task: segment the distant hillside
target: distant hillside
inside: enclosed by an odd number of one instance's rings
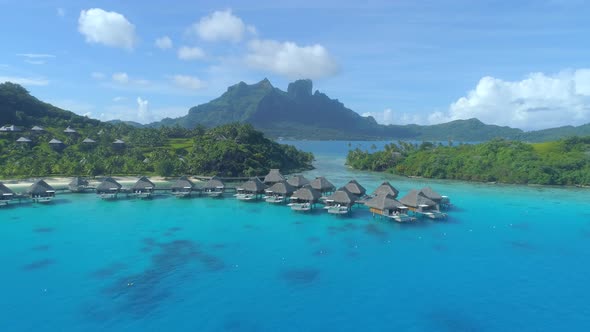
[[[590,136],[590,123],[576,127],[572,126],[566,126],[534,131],[528,132],[524,132],[518,135],[514,135],[514,139],[525,141],[536,142],[541,142],[558,140],[566,137],[579,136]]]
[[[190,129],[200,124],[209,127],[237,121],[249,123],[270,136],[300,139],[340,139],[344,140],[361,139],[452,140],[459,141],[483,141],[498,137],[511,138],[523,134],[523,130],[484,124],[477,119],[461,120],[431,126],[409,125],[380,125],[371,117],[364,117],[346,107],[340,102],[318,91],[312,93],[313,85],[311,80],[300,80],[290,83],[286,92],[274,87],[265,79],[258,83],[250,85],[243,82],[232,86],[221,96],[207,103],[191,108],[186,116],[174,119],[168,118],[148,126],[166,126],[179,125]]]

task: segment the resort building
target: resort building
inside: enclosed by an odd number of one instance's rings
[[[0,132],[21,132],[22,130],[22,128],[18,126],[12,125],[7,125],[0,127]]]
[[[125,148],[126,144],[123,140],[119,139],[116,139],[112,144],[114,149],[121,149]]]
[[[49,145],[52,149],[56,150],[60,150],[64,148],[65,146],[63,142],[57,139],[54,138],[49,141]]]
[[[16,142],[22,145],[30,145],[32,142],[33,141],[25,137],[21,137],[17,139]]]
[[[420,191],[422,194],[438,204],[439,208],[448,208],[450,204],[450,199],[446,196],[441,195],[437,192],[435,191],[430,187],[429,186],[422,188]]]
[[[34,183],[30,186],[26,193],[34,202],[42,203],[46,203],[51,201],[55,196],[55,189],[43,180],[39,179]]]
[[[343,187],[345,188],[351,193],[359,198],[365,196],[366,190],[366,189],[355,180],[354,179],[350,181]]]
[[[0,182],[0,206],[3,206],[8,205],[9,202],[13,199],[15,194],[14,193],[11,189],[5,186],[4,184]]]
[[[146,177],[144,176],[139,179],[134,185],[131,189],[133,194],[138,198],[144,199],[151,198],[153,193],[155,189],[155,185]]]
[[[284,176],[280,173],[279,169],[271,169],[267,175],[265,177],[263,182],[267,185],[271,185],[285,180]]]
[[[78,193],[86,191],[88,189],[89,183],[87,180],[81,177],[75,177],[68,185],[68,187],[71,192]]]
[[[212,177],[202,188],[203,193],[210,197],[222,197],[225,191],[225,184],[217,177]]]
[[[295,175],[290,178],[287,181],[289,184],[296,188],[301,188],[305,186],[310,184],[310,181],[302,175]]]
[[[299,189],[295,191],[291,197],[291,201],[290,205],[292,210],[297,211],[308,211],[312,209],[314,205],[318,202],[321,196],[321,193],[309,186],[304,187]]]
[[[254,177],[235,189],[237,190],[236,198],[240,200],[247,201],[256,200],[261,198],[267,186],[263,183],[256,177]]]
[[[106,177],[96,188],[96,192],[99,197],[103,199],[116,199],[122,187],[117,181],[110,177]]]
[[[398,197],[399,191],[394,187],[387,181],[384,181],[380,186],[376,188],[372,195],[372,196],[385,195],[389,195],[393,197],[394,199]]]
[[[328,213],[335,214],[348,214],[350,211],[353,205],[358,199],[358,197],[349,191],[346,187],[342,187],[329,196],[325,198],[326,207],[325,207],[328,211]]]
[[[39,126],[33,126],[31,129],[31,133],[36,134],[40,134],[44,132],[45,132],[44,128],[43,128]]]
[[[86,138],[81,142],[84,144],[88,145],[92,145],[96,143],[96,141],[87,137],[88,138]]]
[[[395,199],[392,195],[386,193],[382,193],[377,195],[365,202],[365,204],[373,215],[377,215],[389,218],[399,222],[403,222],[414,221],[416,218],[409,217],[407,213],[408,212],[408,208],[400,202]]]
[[[73,135],[71,136],[77,135],[77,131],[73,129],[68,126],[63,132],[67,135]]]
[[[329,181],[324,177],[323,176],[321,177],[317,177],[310,184],[312,188],[318,191],[323,194],[331,193],[335,191],[336,187]]]
[[[265,190],[266,196],[266,202],[273,203],[282,203],[286,201],[288,197],[290,197],[297,188],[291,185],[287,181],[283,181],[277,182]]]
[[[412,190],[399,200],[402,204],[408,207],[410,211],[417,215],[424,216],[434,219],[441,219],[446,217],[446,214],[440,212],[438,204],[434,201],[424,195],[421,191],[416,190]]]
[[[191,196],[194,189],[194,185],[192,181],[189,180],[187,176],[182,176],[172,185],[171,190],[172,194],[177,197],[180,198],[184,198],[189,197]]]

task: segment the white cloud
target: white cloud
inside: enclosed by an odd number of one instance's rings
[[[162,50],[169,49],[173,47],[173,43],[170,37],[166,36],[162,36],[164,37],[157,38],[155,41],[155,46]]]
[[[123,15],[116,12],[109,12],[99,8],[93,8],[86,10],[82,10],[79,17],[78,24],[78,29],[81,34],[85,36],[86,42],[91,43],[97,43],[112,47],[117,47],[132,50],[137,40],[135,32],[135,26],[128,21]]]
[[[182,88],[194,90],[202,89],[202,88],[206,87],[206,85],[203,81],[196,77],[185,75],[175,75],[171,78],[174,83],[174,84]]]
[[[101,80],[105,78],[105,74],[101,72],[92,72],[91,75],[92,78],[97,80]]]
[[[10,82],[22,85],[29,86],[45,86],[49,84],[48,80],[44,78],[34,77],[29,77],[7,76],[0,76],[0,82]]]
[[[123,72],[120,72],[112,74],[112,80],[116,82],[121,84],[125,84],[129,83],[129,77],[127,73]]]
[[[477,118],[485,123],[510,126],[529,130],[546,128],[567,125],[578,125],[590,122],[590,69],[579,69],[574,71],[568,70],[552,75],[547,75],[543,73],[534,73],[520,81],[506,81],[492,77],[484,77],[478,82],[477,86],[464,97],[451,104],[447,113],[436,112],[430,115],[431,121],[441,122],[459,119]]]
[[[206,56],[205,55],[204,51],[198,47],[191,47],[183,46],[179,48],[178,53],[178,58],[182,60],[193,60],[202,59]]]
[[[61,17],[65,17],[66,13],[66,12],[64,8],[57,8],[56,12],[57,14],[57,16]]]
[[[148,100],[145,100],[140,97],[137,97],[137,105],[138,103],[137,116],[139,122],[143,123],[147,123],[152,121],[152,116],[149,109],[149,104]]]
[[[118,97],[114,97],[113,100],[113,102],[120,102],[126,100],[126,97],[116,96]]]
[[[223,11],[214,11],[211,15],[201,18],[199,22],[192,25],[190,31],[195,33],[202,39],[208,41],[227,41],[238,42],[242,40],[246,31],[251,33],[256,31],[253,26],[246,26],[241,18],[234,16],[230,9]]]
[[[396,112],[389,108],[383,111],[379,112],[366,112],[361,115],[364,116],[372,116],[378,123],[388,125],[393,124],[397,125],[414,124],[418,124],[429,123],[423,116],[416,114],[400,113]]]
[[[252,67],[270,71],[287,77],[291,79],[304,78],[316,79],[335,75],[338,71],[338,66],[335,60],[323,46],[318,44],[307,46],[299,46],[293,42],[279,42],[271,40],[254,40],[249,43],[249,52],[246,57],[246,63]]]
[[[24,57],[30,59],[51,58],[55,58],[55,55],[50,54],[36,53],[20,53],[16,55],[22,57]]]

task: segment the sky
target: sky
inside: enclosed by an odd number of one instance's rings
[[[267,77],[275,87],[286,90],[288,83],[301,78],[311,78],[317,89],[362,115],[369,116],[384,124],[432,124],[475,117],[487,123],[532,130],[567,125],[590,124],[590,3],[584,0],[488,1],[455,0],[439,1],[294,1],[284,4],[277,1],[58,1],[0,1],[0,28],[2,32],[0,55],[0,81],[18,82],[40,99],[76,113],[103,120],[120,119],[146,123],[165,118],[185,115],[189,108],[218,97],[230,86],[239,82],[255,83]]]

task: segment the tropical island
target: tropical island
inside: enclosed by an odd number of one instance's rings
[[[267,173],[270,169],[279,168],[287,172],[295,172],[312,168],[313,154],[298,150],[292,146],[280,144],[267,138],[248,124],[233,123],[211,128],[197,126],[190,130],[179,126],[152,128],[139,128],[123,123],[107,123],[74,114],[43,102],[30,95],[28,91],[19,85],[10,83],[0,84],[0,140],[0,178],[39,177],[54,175],[72,176],[123,175],[153,175],[170,176],[186,174],[232,176],[253,176]]]
[[[401,175],[440,179],[446,179],[517,184],[570,185],[586,186],[590,184],[590,136],[586,137],[573,137],[556,141],[530,144],[512,140],[498,139],[478,144],[445,145],[425,142],[419,145],[401,141],[397,143],[387,144],[383,150],[371,152],[357,148],[348,152],[346,164],[355,169],[393,173]]]

